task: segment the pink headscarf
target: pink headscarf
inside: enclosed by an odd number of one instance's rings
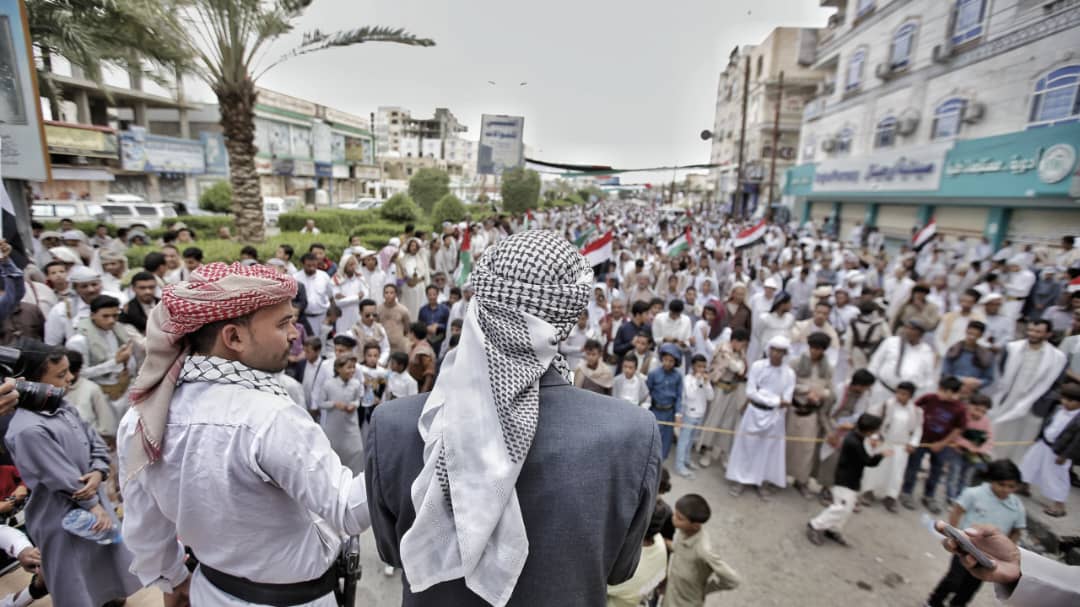
[[[154,463],[161,458],[163,436],[171,401],[187,352],[182,338],[209,323],[245,316],[259,309],[293,299],[298,286],[291,276],[280,273],[270,266],[215,263],[202,266],[193,272],[189,281],[165,287],[160,304],[153,309],[148,319],[146,334],[146,357],[132,385],[130,398],[139,418],[135,439],[139,444],[128,445],[124,472],[129,479],[146,466]]]

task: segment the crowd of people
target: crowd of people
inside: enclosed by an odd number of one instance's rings
[[[686,480],[715,465],[723,468],[733,497],[750,489],[765,501],[788,486],[827,507],[805,529],[810,542],[848,543],[841,531],[852,512],[879,503],[890,512],[922,507],[957,524],[992,523],[1013,537],[1024,528],[1024,516],[985,516],[985,512],[1024,512],[1012,493],[1029,491],[1045,499],[1045,515],[1061,518],[1080,457],[1080,250],[1068,236],[1055,248],[1007,243],[995,251],[986,240],[941,236],[919,246],[887,243],[876,229],[858,226],[848,235],[831,234],[816,227],[733,221],[714,210],[671,211],[646,204],[610,201],[577,208],[443,224],[432,234],[409,226],[377,250],[351,238],[340,258],[331,259],[324,244],[312,244],[304,253],[284,244],[267,260],[247,246],[236,261],[294,279],[288,362],[276,378],[285,394],[320,424],[334,453],[355,476],[364,473],[373,411],[388,402],[433,390],[447,358],[459,347],[475,287],[470,268],[511,235],[533,229],[552,230],[581,250],[610,232],[612,246],[588,254],[596,279],[558,347],[578,388],[621,399],[652,413],[658,425],[661,459]],[[78,506],[93,513],[99,530],[116,525],[121,497],[115,458],[119,425],[131,405],[139,374],[155,351],[145,336],[165,288],[186,283],[207,267],[194,230],[178,223],[135,268],[128,268],[127,246],[154,243],[141,231],[113,237],[107,225],[88,236],[69,222],[53,232],[35,223],[30,266],[17,268],[1,243],[0,341],[33,353],[25,377],[66,389],[66,405],[49,415],[23,410],[2,419],[6,455],[18,478],[1,486],[21,504],[29,486],[28,529],[45,559],[44,584],[63,605],[98,605],[127,596],[142,585],[122,544],[85,544],[59,529],[64,512]],[[737,577],[698,536],[711,511],[705,499],[693,493],[655,511],[633,578],[610,589],[609,605],[635,605],[667,576],[664,606],[701,605],[705,592],[736,585]],[[956,561],[928,604],[965,605],[979,585]],[[86,563],[114,562],[107,573],[79,576]],[[700,566],[716,573],[708,588],[695,586]],[[918,502],[914,494],[927,459],[929,467]],[[313,219],[304,231],[319,233]]]

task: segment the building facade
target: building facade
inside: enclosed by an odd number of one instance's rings
[[[380,106],[376,113],[375,135],[379,165],[388,180],[408,180],[415,171],[421,168],[439,168],[447,171],[455,181],[470,181],[475,175],[476,142],[467,140],[461,136],[468,130],[448,108],[437,108],[432,118],[416,118],[406,109],[394,106]]]
[[[939,234],[1050,244],[1080,227],[1076,171],[1080,113],[1080,0],[824,0],[821,4],[837,8],[826,29],[819,30],[813,67],[826,73],[824,81],[804,111],[799,154],[801,164],[789,171],[786,193],[794,197],[802,218],[836,225],[845,237],[856,223],[877,226],[889,239],[904,240],[933,217]]]
[[[815,93],[825,73],[812,67],[816,31],[797,28],[777,28],[759,45],[741,47],[732,52],[727,66],[720,76],[717,95],[715,119],[712,135],[711,163],[721,165],[711,171],[711,178],[721,201],[735,203],[734,208],[750,213],[761,201],[778,202],[784,172],[796,162],[799,146],[799,135],[804,105]],[[746,97],[746,127],[741,189],[738,177],[744,93]],[[778,137],[774,137],[778,99],[780,106]],[[769,180],[775,161],[775,179]]]

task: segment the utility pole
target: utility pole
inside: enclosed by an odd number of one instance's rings
[[[750,58],[748,54],[745,58],[745,63],[744,76],[742,90],[743,95],[741,105],[742,110],[736,179],[735,201],[733,201],[732,214],[735,218],[742,218],[744,209],[743,191],[744,187],[743,171],[746,131],[748,96],[748,92],[750,77]]]
[[[779,73],[778,91],[775,110],[772,141],[768,196],[766,203],[770,208],[773,201],[775,181],[776,162],[778,153],[779,135],[780,134],[779,127],[783,95],[784,79],[784,73],[781,69]]]

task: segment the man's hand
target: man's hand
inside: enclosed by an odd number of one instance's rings
[[[24,549],[18,554],[17,559],[22,567],[28,572],[35,573],[40,569],[41,563],[41,554],[39,548],[30,546]]]
[[[12,251],[12,246],[5,239],[0,239],[0,261],[7,259],[10,255]]]
[[[98,488],[104,477],[103,473],[95,470],[81,476],[79,480],[84,482],[84,486],[72,494],[73,499],[78,500],[85,500],[96,494]]]
[[[682,427],[682,423],[683,415],[681,414],[676,414],[674,421],[675,423],[675,427],[680,428]]]
[[[190,576],[183,582],[172,590],[172,592],[163,594],[163,607],[190,607],[190,582],[191,578]]]
[[[951,553],[958,555],[963,566],[975,577],[986,582],[1002,584],[1012,584],[1018,581],[1021,574],[1019,548],[1004,534],[993,526],[980,524],[963,530],[975,547],[991,558],[994,563],[994,568],[980,567],[974,557],[963,552],[955,540],[947,537],[943,542],[945,549]],[[945,522],[937,521],[934,526],[939,532],[943,532]]]
[[[4,381],[0,386],[0,415],[6,415],[12,412],[16,405],[19,399],[19,395],[15,388],[15,380],[10,378]]]
[[[942,441],[938,441],[940,442],[930,443],[929,449],[934,453],[938,453],[942,451],[945,447],[945,443]]]
[[[1058,456],[1055,460],[1056,465],[1063,465],[1067,462],[1067,458],[1063,456]]]
[[[91,531],[98,532],[110,530],[112,527],[112,522],[104,508],[98,503],[88,510],[90,513],[94,514],[96,521],[94,525],[92,526]]]
[[[915,452],[916,447],[913,446],[909,444],[910,445],[905,445],[905,449],[909,455]]]
[[[334,408],[343,411],[345,411],[348,405],[347,404],[343,402],[338,401],[333,403]]]
[[[115,358],[115,362],[122,364],[126,364],[130,358],[132,351],[133,345],[129,342],[123,346],[118,349]]]

